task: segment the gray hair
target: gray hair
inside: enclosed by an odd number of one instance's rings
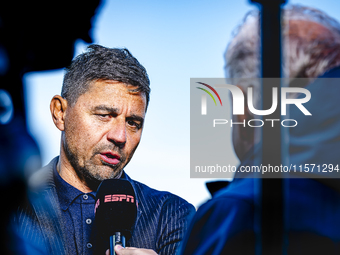
[[[325,13],[319,10],[299,5],[289,5],[283,9],[283,76],[288,78],[307,78],[311,81],[333,67],[340,65],[340,24],[334,19],[330,17]],[[259,105],[259,83],[249,84],[249,78],[259,78],[261,69],[260,64],[260,46],[259,11],[253,10],[246,15],[242,23],[234,32],[234,37],[228,46],[225,55],[226,62],[225,69],[226,77],[231,79],[232,84],[237,84],[245,88],[251,85],[254,86],[255,105]],[[330,32],[324,37],[309,38],[307,33],[307,38],[297,34],[291,36],[289,24],[291,20],[302,20],[314,22],[323,26]]]
[[[64,78],[61,96],[67,100],[70,105],[74,105],[79,97],[87,91],[91,82],[98,80],[112,80],[135,86],[137,86],[137,89],[131,92],[141,92],[145,94],[146,98],[146,109],[148,105],[150,90],[150,82],[146,70],[130,52],[126,49],[108,48],[98,45],[93,44],[88,47],[86,52],[79,55],[73,60],[71,64],[66,70]]]

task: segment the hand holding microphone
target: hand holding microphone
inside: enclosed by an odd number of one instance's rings
[[[132,247],[128,247],[124,248],[122,246],[118,245],[116,245],[115,248],[114,248],[117,255],[157,255],[155,251],[150,249],[141,249]],[[106,252],[106,255],[110,255],[110,253],[108,249]]]

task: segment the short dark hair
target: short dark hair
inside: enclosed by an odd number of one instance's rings
[[[89,86],[92,81],[101,80],[112,80],[135,86],[137,86],[137,89],[131,92],[141,92],[145,94],[146,98],[146,109],[149,103],[150,83],[146,70],[138,61],[127,49],[109,48],[94,44],[87,47],[87,51],[77,56],[66,69],[63,82],[61,96],[67,100],[69,104],[74,105],[79,97],[87,91]]]

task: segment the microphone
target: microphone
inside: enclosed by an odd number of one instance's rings
[[[106,240],[110,239],[110,255],[115,255],[114,247],[117,243],[125,247],[125,242],[129,240],[131,237],[137,214],[137,205],[135,192],[130,182],[126,180],[116,179],[108,179],[103,181],[98,188],[96,196],[95,211],[95,219],[97,230],[97,234]]]

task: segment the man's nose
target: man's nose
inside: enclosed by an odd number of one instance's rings
[[[124,146],[126,142],[126,125],[125,121],[119,120],[118,120],[113,123],[110,129],[107,134],[107,139],[111,142],[120,147]]]

